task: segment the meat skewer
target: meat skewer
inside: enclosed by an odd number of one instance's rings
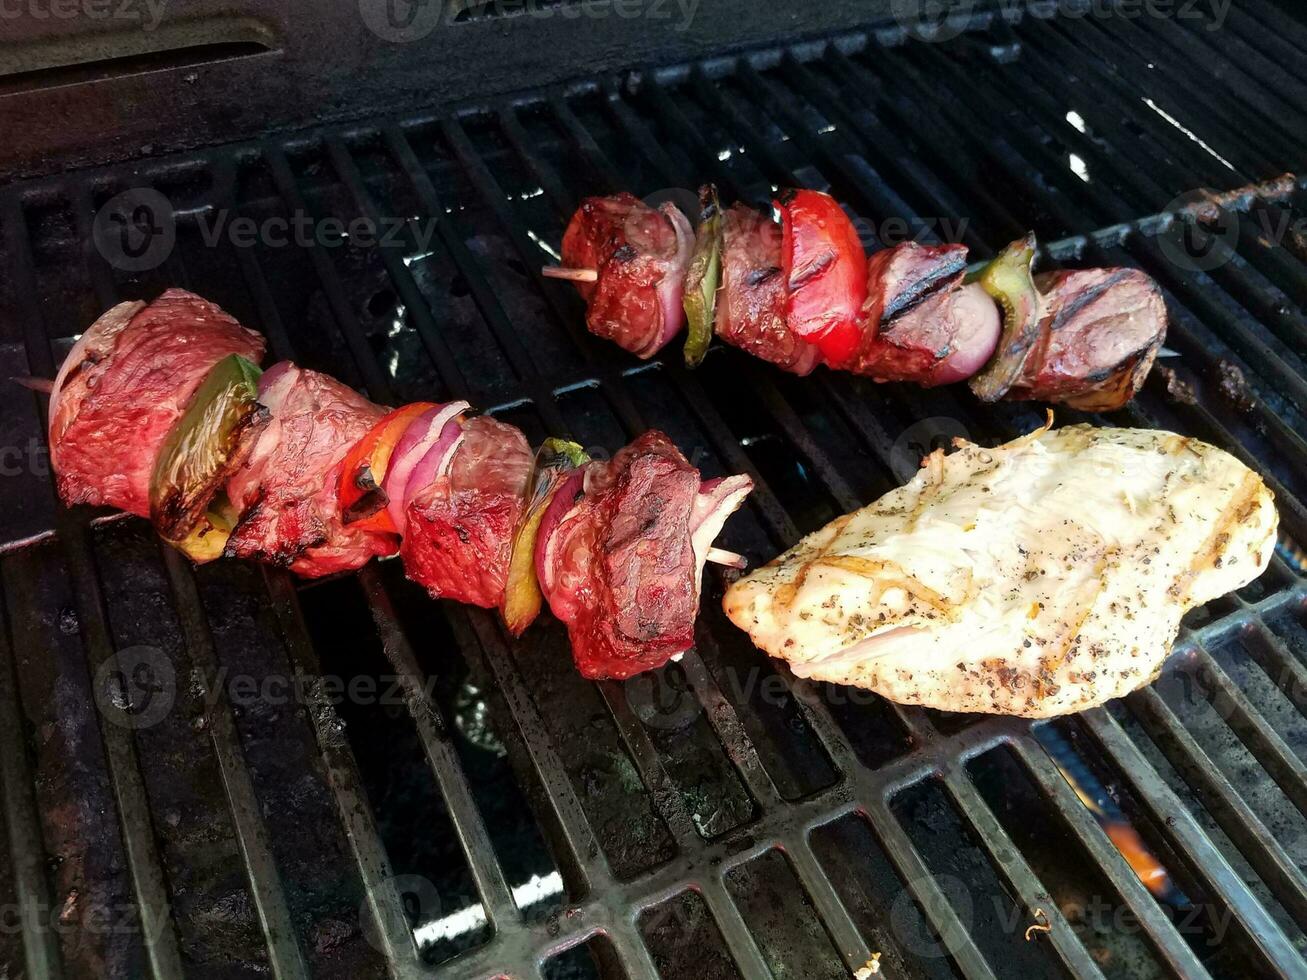
[[[207,301],[181,290],[169,290],[152,303],[125,303],[105,313],[78,341],[50,386],[49,441],[60,497],[67,503],[105,504],[148,518],[168,542],[199,563],[225,556],[260,559],[312,578],[358,568],[374,557],[400,556],[409,577],[438,597],[500,610],[511,633],[520,636],[547,603],[569,629],[576,664],[588,678],[621,678],[661,666],[693,645],[703,566],[709,562],[743,568],[743,557],[712,546],[727,519],[753,488],[747,475],[706,482],[662,433],[648,432],[605,463],[590,461],[578,445],[550,439],[536,455],[519,429],[487,416],[470,416],[467,402],[420,403],[389,411],[326,375],[283,361],[261,372],[263,340]]]
[[[774,218],[739,204],[723,211],[712,187],[704,187],[697,240],[687,261],[678,246],[675,263],[648,230],[660,214],[674,224],[670,205],[655,213],[629,194],[586,199],[568,227],[560,267],[545,267],[544,275],[578,282],[589,307],[589,328],[646,359],[673,339],[671,315],[651,326],[650,268],[659,269],[656,285],[665,306],[677,293],[676,270],[683,270],[679,290],[690,330],[685,350],[687,366],[698,366],[713,335],[797,375],[807,375],[820,364],[883,381],[911,381],[927,387],[967,380],[982,401],[1040,399],[1091,411],[1110,411],[1126,404],[1144,382],[1166,333],[1166,307],[1156,283],[1137,269],[1090,269],[1033,276],[1034,236],[1013,243],[976,276],[965,277],[967,249],[962,245],[925,246],[911,241],[865,256],[853,224],[829,195],[809,190],[788,191],[773,202]]]
[[[652,357],[684,328],[683,285],[695,242],[694,232],[687,218],[670,202],[655,210],[627,192],[605,198],[590,198],[582,203],[564,235],[561,252],[564,269],[555,275],[576,282],[588,304],[587,327],[596,335],[613,341],[641,358]]]

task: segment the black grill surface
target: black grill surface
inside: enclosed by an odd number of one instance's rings
[[[723,542],[758,562],[899,483],[938,439],[1004,440],[1043,421],[1037,405],[980,406],[963,390],[879,386],[832,374],[794,380],[721,348],[690,374],[675,351],[645,365],[586,335],[575,292],[537,274],[582,195],[627,188],[646,196],[686,194],[710,178],[729,196],[762,201],[783,184],[830,189],[874,232],[961,238],[979,260],[1032,227],[1055,263],[1137,264],[1161,282],[1173,314],[1169,351],[1133,406],[1098,423],[1167,427],[1221,445],[1264,474],[1276,494],[1286,536],[1269,572],[1254,585],[1193,613],[1161,680],[1119,703],[1044,725],[897,707],[862,692],[805,684],[770,666],[720,614],[721,579],[708,582],[697,650],[658,674],[623,683],[585,683],[571,668],[565,633],[551,620],[511,643],[491,615],[425,599],[394,562],[308,586],[280,572],[228,561],[193,570],[138,521],[57,508],[43,451],[43,400],[15,384],[0,388],[4,475],[0,530],[0,773],[3,777],[0,960],[8,977],[847,977],[878,953],[880,976],[1304,976],[1307,912],[1307,585],[1295,541],[1307,541],[1307,213],[1298,168],[1307,144],[1307,26],[1264,0],[1240,0],[1217,25],[1207,5],[1185,5],[1192,16],[1013,16],[936,44],[875,31],[551,89],[442,116],[383,119],[0,188],[0,374],[50,376],[73,338],[109,304],[178,284],[202,293],[268,336],[273,352],[344,379],[383,403],[463,397],[524,428],[613,449],[650,425],[662,428],[710,475],[747,471],[759,488]],[[148,188],[167,202],[151,216],[176,238],[143,272],[95,226],[107,201]],[[1149,890],[1063,773],[1131,825],[1171,884]],[[302,218],[308,235],[280,245],[263,225],[250,244],[231,222]],[[357,218],[399,227],[395,242],[369,244]]]

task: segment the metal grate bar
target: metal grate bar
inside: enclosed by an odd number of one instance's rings
[[[840,186],[864,201],[872,215],[882,218],[895,215],[904,216],[913,214],[914,210],[869,163],[863,171],[853,167],[845,156],[834,152],[829,141],[820,141],[810,137],[803,117],[793,108],[794,98],[788,93],[782,93],[771,81],[756,70],[746,57],[737,62],[738,75],[748,84],[751,100],[778,121],[803,150],[806,158],[824,160],[829,173],[838,174],[845,182]],[[729,115],[733,128],[740,130],[747,128],[742,114],[730,107]],[[701,75],[699,82],[702,91],[721,97],[720,89],[712,88]]]
[[[1175,77],[1180,90],[1189,93],[1197,86],[1209,109],[1220,107],[1214,116],[1230,127],[1230,132],[1267,149],[1268,159],[1290,159],[1297,148],[1285,135],[1287,122],[1296,127],[1302,125],[1303,118],[1298,108],[1283,100],[1274,87],[1264,85],[1242,70],[1240,57],[1230,57],[1231,51],[1217,52],[1200,35],[1178,26],[1164,16],[1149,34],[1124,18],[1106,19],[1100,26],[1104,33],[1125,44],[1139,58],[1156,57],[1159,39],[1172,47],[1179,57],[1163,59],[1164,64],[1173,68],[1165,73]],[[1225,58],[1223,85],[1210,85],[1210,72],[1203,67],[1219,57]],[[1237,86],[1243,98],[1237,99],[1231,94]],[[1225,44],[1237,43],[1237,39],[1222,39]]]
[[[1229,28],[1233,13],[1241,17],[1245,14],[1232,4],[1226,15],[1225,25],[1217,25],[1213,20],[1205,20],[1202,26],[1190,21],[1167,23],[1167,31],[1177,37],[1184,53],[1201,57],[1197,64],[1210,63],[1218,57],[1230,62],[1228,78],[1245,80],[1246,84],[1239,86],[1240,91],[1257,90],[1267,103],[1274,102],[1280,113],[1271,117],[1270,126],[1282,126],[1285,115],[1295,118],[1300,127],[1307,119],[1302,108],[1307,102],[1307,85],[1265,54],[1256,46],[1245,41],[1236,30]],[[1282,40],[1275,32],[1264,27],[1258,31],[1257,43],[1269,47]],[[1221,51],[1212,43],[1212,29],[1220,27]],[[1201,44],[1193,44],[1194,39],[1199,39]]]
[[[621,424],[630,432],[642,429],[639,414],[619,380],[620,375],[611,366],[615,353],[611,350],[602,351],[599,359],[594,356],[594,340],[578,322],[578,318],[561,303],[561,292],[566,286],[561,283],[544,284],[544,278],[539,272],[541,251],[530,246],[528,237],[513,218],[504,193],[458,123],[451,120],[443,124],[442,133],[464,171],[484,201],[488,204],[503,227],[508,231],[528,269],[536,270],[533,274],[537,283],[543,286],[546,299],[550,301],[560,322],[565,325],[569,338],[588,363],[595,365],[602,392],[612,406]],[[506,109],[500,120],[507,133],[518,124],[511,120],[511,111]],[[544,420],[561,432],[566,428],[561,417],[549,418]],[[545,398],[546,407],[552,406],[552,398]]]
[[[1013,739],[1011,745],[1029,775],[1087,853],[1104,873],[1139,922],[1155,948],[1175,974],[1182,977],[1207,977],[1208,972],[1120,852],[1058,771],[1042,746],[1031,737]]]
[[[169,914],[168,893],[152,832],[152,819],[131,731],[111,724],[102,717],[98,719],[120,821],[124,848],[128,862],[150,968],[157,980],[167,980],[181,974],[181,961],[176,936]],[[85,525],[60,504],[56,512],[57,532],[73,579],[89,672],[93,673],[115,656],[102,591]],[[3,223],[9,230],[9,257],[24,315],[25,343],[29,367],[36,376],[54,377],[55,361],[43,326],[27,229],[21,203],[13,196],[4,197]],[[84,211],[89,201],[81,193],[76,196]]]
[[[252,779],[241,748],[229,699],[220,682],[214,641],[192,571],[179,552],[160,542],[160,552],[191,663],[197,667],[208,712],[208,729],[221,776],[237,843],[240,849],[253,903],[267,944],[270,967],[274,976],[295,979],[309,976],[286,903],[284,890],[271,850]],[[107,268],[88,252],[86,264],[101,306],[108,308],[122,300]],[[181,285],[190,285],[185,271],[175,254],[171,260],[179,268]]]
[[[1248,653],[1288,699],[1292,702],[1301,714],[1307,715],[1307,669],[1289,649],[1285,643],[1262,623],[1250,624],[1253,635],[1261,642],[1251,641],[1244,646]]]
[[[745,977],[770,977],[772,973],[757,942],[725,885],[723,879],[714,874],[707,878],[701,885],[701,894],[708,909],[716,923],[731,955]]]
[[[1307,923],[1307,880],[1296,863],[1257,814],[1241,797],[1217,764],[1182,724],[1170,707],[1155,689],[1148,688],[1131,695],[1127,700],[1132,711],[1148,730],[1151,738],[1190,785],[1197,791],[1204,806],[1300,925]]]
[[[705,712],[705,716],[742,779],[755,803],[765,811],[779,809],[784,802],[775,782],[763,764],[751,739],[733,704],[722,692],[705,665],[698,648],[704,648],[714,660],[720,659],[715,638],[706,630],[699,630],[697,647],[686,653],[681,662],[681,666]]]
[[[191,568],[179,552],[160,541],[165,568],[174,593],[190,659],[197,668],[203,684],[209,732],[220,771],[254,906],[266,941],[272,976],[294,980],[309,976],[286,901],[284,888],[275,862],[249,768],[244,757],[226,689],[221,684],[214,644]]]
[[[357,765],[334,707],[320,684],[307,684],[304,696],[329,782],[363,886],[371,924],[370,940],[384,957],[394,980],[407,980],[423,976],[418,952],[379,832],[359,776]],[[287,571],[265,567],[262,575],[293,666],[307,677],[321,676],[321,668],[312,645],[293,582]]]
[[[1196,820],[1129,738],[1116,720],[1102,707],[1081,714],[1081,719],[1121,776],[1130,785],[1135,796],[1143,802],[1159,825],[1167,826],[1170,838],[1200,876],[1210,892],[1221,897],[1255,945],[1275,969],[1290,977],[1301,969],[1301,959],[1293,945],[1199,826]]]
[[[308,684],[305,689],[308,712],[335,802],[359,871],[374,932],[372,938],[397,979],[418,976],[418,953],[403,907],[348,741],[342,736],[342,724],[329,697],[320,684]],[[319,677],[322,672],[309,635],[292,578],[286,570],[263,567],[265,585],[293,666],[307,677]],[[269,339],[276,357],[291,355],[284,325],[258,262],[249,250],[238,249],[248,290],[255,303],[261,330]]]
[[[1160,128],[1137,125],[1131,139],[1125,139],[1124,121],[1148,122],[1137,114],[1138,99],[1128,102],[1104,85],[1098,88],[1093,99],[1082,104],[1075,87],[1062,77],[1060,60],[1036,44],[1023,46],[1021,57],[1002,67],[1011,71],[1032,103],[1038,106],[1042,118],[1056,122],[1056,137],[1065,144],[1068,140],[1085,159],[1120,160],[1115,167],[1127,189],[1140,188],[1148,193],[1148,209],[1153,210],[1174,197],[1174,191],[1168,191],[1153,180],[1155,169],[1160,177],[1195,184],[1199,178],[1190,170],[1187,158],[1192,149],[1180,134],[1168,127]],[[1084,122],[1085,133],[1066,119],[1068,105],[1078,106],[1075,111]],[[993,86],[997,67],[978,57],[974,62],[982,70],[987,70]],[[1094,139],[1097,134],[1113,134],[1109,139]],[[1166,171],[1156,170],[1160,162],[1165,162]]]
[[[383,651],[405,684],[409,714],[417,726],[420,741],[455,828],[488,919],[494,927],[501,930],[519,919],[517,909],[452,747],[438,738],[434,726],[439,713],[423,686],[411,646],[398,623],[375,568],[360,572],[360,580],[369,606],[383,638]],[[341,292],[337,301],[332,299],[329,285],[338,283],[330,274],[330,261],[311,245],[310,253],[336,319],[353,351],[366,351],[368,360],[358,365],[364,377],[382,372]],[[279,190],[295,210],[308,213],[287,161],[281,156],[281,165],[273,165],[274,174],[280,169]],[[398,898],[392,881],[377,915],[394,915],[397,907],[389,904],[391,895]],[[384,398],[390,394],[388,384],[383,391],[372,391],[373,397]],[[355,190],[356,201],[367,196],[361,186]],[[402,917],[392,928],[408,928]],[[384,847],[378,839],[376,849],[384,853]],[[407,945],[411,947],[414,942],[411,933]]]
[[[886,852],[908,890],[913,896],[926,918],[937,931],[941,941],[964,976],[981,980],[997,980],[995,975],[907,834],[883,799],[876,799],[867,805],[866,812]]]
[[[320,248],[311,246],[305,250],[323,290],[325,298],[351,352],[355,363],[372,398],[384,404],[393,404],[395,400],[390,385],[361,331],[349,328],[353,318],[351,307],[342,285],[329,260]],[[280,146],[270,142],[264,148],[263,153],[279,193],[294,212],[304,214],[311,213],[306,204],[284,152]]]
[[[693,850],[698,836],[694,822],[678,787],[664,766],[661,754],[653,743],[648,731],[632,709],[621,682],[601,681],[598,685],[602,697],[616,726],[622,742],[640,774],[642,780],[649,792],[657,812],[667,826],[679,850],[684,852]]]
[[[501,930],[520,917],[509,886],[500,867],[489,835],[476,805],[455,749],[444,731],[440,717],[420,683],[421,674],[409,640],[399,623],[391,601],[375,564],[361,570],[358,577],[365,592],[387,657],[399,676],[415,686],[406,691],[406,700],[420,740],[464,852],[489,923],[495,930]]]
[[[405,305],[423,345],[438,373],[454,397],[466,397],[469,389],[455,356],[449,347],[426,300],[408,270],[393,249],[382,248],[376,250]],[[326,140],[326,148],[333,167],[351,194],[361,213],[380,226],[380,215],[351,156],[340,140],[335,138]],[[438,226],[443,239],[447,237],[447,221],[441,220]],[[478,292],[476,298],[479,304],[483,298]]]
[[[18,908],[18,917],[22,930],[25,968],[32,977],[55,980],[65,975],[56,930],[49,928],[48,912],[53,908],[45,866],[45,853],[34,786],[28,761],[9,624],[6,615],[0,635],[0,789],[3,793],[4,822],[6,826]]]
[[[1246,0],[1241,4],[1232,4],[1227,12],[1227,23],[1248,41],[1250,46],[1259,45],[1271,53],[1272,64],[1294,69],[1291,76],[1303,81],[1297,54],[1301,49],[1292,42],[1295,37],[1301,42],[1304,26],[1271,3],[1260,0]]]
[[[1001,872],[1027,911],[1033,916],[1036,909],[1042,909],[1051,928],[1047,936],[1065,965],[1077,977],[1103,977],[1102,971],[1081,942],[1059,907],[1025,859],[964,771],[958,767],[948,767],[942,782],[959,812],[976,831],[990,860]]]
[[[1060,25],[1048,25],[1049,30],[1058,34],[1068,47],[1075,48],[1092,57],[1103,73],[1134,105],[1146,104],[1140,94],[1143,80],[1132,75],[1128,68],[1122,65],[1115,37],[1091,24],[1090,28],[1071,37]],[[1163,60],[1163,68],[1148,74],[1149,89],[1157,93],[1154,102],[1183,125],[1201,115],[1205,126],[1224,135],[1225,125],[1219,110],[1202,101],[1200,94],[1186,88],[1185,83],[1176,78]],[[1243,176],[1253,175],[1264,168],[1265,153],[1255,140],[1238,139],[1230,142],[1222,141],[1220,158],[1214,152],[1211,157],[1223,166]],[[1200,147],[1194,140],[1189,154]],[[1188,100],[1195,100],[1198,105],[1189,105]]]
[[[828,931],[836,949],[840,952],[851,972],[863,966],[871,958],[867,941],[863,939],[857,925],[814,854],[809,837],[805,834],[786,849],[786,856],[804,889],[813,902],[819,917]]]
[[[522,679],[511,663],[511,654],[497,625],[487,617],[456,613],[451,615],[451,621],[465,620],[473,629],[502,696],[510,708],[514,722],[547,798],[570,857],[567,865],[574,894],[585,896],[601,891],[615,879],[564,766],[554,750],[547,729]]]
[[[1206,647],[1201,644],[1195,647],[1198,664],[1198,675],[1211,690],[1213,708],[1229,727],[1234,730],[1250,752],[1267,771],[1303,815],[1307,817],[1307,764],[1297,755],[1257,709]]]

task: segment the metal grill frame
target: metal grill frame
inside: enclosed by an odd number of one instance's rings
[[[851,813],[863,814],[958,970],[969,978],[996,976],[889,804],[900,789],[937,778],[1021,904],[1051,909],[1049,942],[1075,975],[1103,975],[966,773],[967,762],[998,746],[1008,747],[1138,919],[1161,960],[1178,976],[1205,976],[1206,970],[1074,794],[1025,723],[993,717],[944,735],[918,709],[894,707],[915,747],[874,772],[863,766],[825,702],[796,685],[790,691],[841,777],[832,787],[795,802],[783,797],[705,661],[712,647],[686,655],[683,668],[758,810],[743,848],[738,834],[705,842],[677,800],[660,755],[618,684],[599,685],[612,719],[678,848],[674,860],[625,882],[614,876],[493,617],[451,608],[447,617],[513,705],[512,725],[546,793],[565,876],[583,897],[555,922],[522,921],[463,772],[428,700],[413,700],[411,715],[495,935],[490,941],[432,969],[419,959],[352,754],[335,733],[335,710],[324,698],[309,712],[390,970],[399,978],[536,976],[547,959],[601,935],[632,977],[657,975],[636,922],[642,912],[688,889],[700,894],[744,976],[769,976],[766,959],[725,885],[728,872],[773,849],[783,852],[851,971],[868,960],[869,945],[812,851],[810,832]],[[493,119],[564,221],[577,197],[534,151],[519,114],[543,109],[588,167],[587,190],[617,190],[622,176],[573,108],[573,99],[598,93],[615,126],[669,185],[690,185],[641,117],[649,111],[732,196],[732,178],[675,103],[673,87],[692,84],[774,182],[802,183],[732,95],[713,81],[730,74],[769,98],[772,119],[823,173],[863,189],[863,204],[881,214],[911,214],[896,182],[916,182],[948,212],[964,193],[912,166],[877,184],[837,146],[818,140],[768,73],[779,61],[790,74],[790,89],[840,120],[844,140],[868,161],[891,159],[901,145],[895,125],[854,113],[806,64],[817,58],[853,85],[890,85],[860,53],[886,40],[864,32],[831,41],[647,73],[626,88],[611,78],[437,119],[433,125],[526,264],[540,261],[524,225],[463,127],[468,117]],[[552,318],[568,332],[588,365],[582,377],[540,377],[524,342],[452,221],[441,221],[440,246],[468,281],[478,308],[517,377],[521,396],[558,435],[568,432],[557,398],[581,384],[596,386],[629,434],[649,427],[625,384],[636,371],[660,370],[681,393],[715,453],[756,482],[755,514],[779,547],[796,541],[798,529],[695,377],[669,358],[639,368],[585,334],[566,286],[540,281]],[[161,549],[191,659],[216,697],[211,736],[274,977],[308,977],[230,707],[216,678],[219,659],[191,569],[176,553]],[[1283,976],[1302,975],[1303,961],[1294,945],[1112,714],[1100,708],[1080,716],[1086,729],[1142,806],[1167,826],[1171,843],[1253,939],[1266,964]],[[1289,677],[1301,712],[1305,669],[1265,620],[1307,602],[1307,582],[1276,557],[1274,573],[1289,584],[1258,602],[1232,597],[1231,611],[1181,637],[1176,656],[1189,657],[1229,708],[1229,722],[1295,804],[1307,814],[1307,771],[1299,754],[1278,735],[1207,650],[1235,634],[1257,632],[1279,677]],[[1294,917],[1307,920],[1307,879],[1159,695],[1147,689],[1129,698],[1200,790],[1222,828]],[[185,972],[132,734],[100,723],[152,977],[173,978]],[[1071,40],[1063,24],[1045,24],[1039,48],[996,26],[1031,61],[1011,70],[1023,75],[1059,56],[1117,102],[1132,82],[1113,60],[1120,48],[1160,38],[1182,56],[1220,56],[1206,39],[1168,21],[1151,33],[1126,21],[1088,24]],[[49,907],[49,885],[39,855],[41,830],[23,750],[14,656],[7,638],[0,651],[0,768],[14,877],[20,900]],[[62,193],[74,203],[80,241],[90,241],[91,180],[72,174],[0,188],[3,249],[21,306],[30,372],[52,377],[56,366],[37,289],[24,203],[39,194]],[[1175,212],[1143,214],[1106,182],[1094,183],[1089,208],[1053,183],[1041,201],[1058,219],[1085,232],[1046,246],[1050,258],[1095,260],[1127,248],[1156,262],[1156,241],[1177,219]],[[1175,334],[1196,359],[1233,355],[1307,407],[1307,383],[1239,319],[1193,301],[1199,287],[1170,287]],[[53,531],[72,575],[90,672],[114,653],[86,515],[60,509]],[[1233,13],[1230,29],[1251,91],[1307,96],[1307,82],[1253,49],[1251,32],[1274,51],[1307,31],[1263,0]],[[928,138],[985,140],[983,96],[966,91],[940,50],[918,51],[963,96],[956,112],[940,121],[917,76],[900,77],[895,95],[918,114]],[[767,373],[753,372],[760,400],[833,499],[848,510],[863,504]],[[472,394],[433,311],[403,262],[383,251],[384,265],[451,397]],[[327,254],[314,248],[309,259],[372,399],[393,404],[392,392]],[[1053,96],[1030,90],[1030,104],[1011,104],[1033,124],[992,138],[994,154],[1015,181],[1036,182],[1058,156],[1032,136]],[[426,118],[370,125],[430,217],[446,208],[409,139]],[[419,664],[374,566],[358,575],[395,673],[420,682]],[[290,576],[268,569],[263,577],[294,666],[321,673]],[[328,128],[294,140],[320,143],[361,216],[379,214],[350,149],[359,132]],[[1237,141],[1247,155],[1234,166],[1250,185],[1295,162],[1291,134],[1252,127]],[[838,378],[812,381],[875,456],[888,465],[894,440]],[[1123,127],[1106,147],[1059,130],[1088,159],[1145,191],[1156,184],[1138,166],[1147,156]],[[276,358],[295,354],[255,253],[238,249],[244,280]],[[239,149],[260,155],[288,207],[309,212],[285,142],[271,139]],[[1175,407],[1201,435],[1265,471],[1223,419],[1204,406]],[[30,975],[63,976],[56,937],[26,920],[23,937]],[[214,204],[223,204],[235,183],[232,147],[187,155],[215,176]],[[1280,452],[1303,452],[1304,440],[1260,400],[1253,410]],[[1229,132],[1242,103],[1228,92],[1187,96],[1209,109],[1212,128]],[[1307,541],[1307,510],[1287,485],[1270,476],[1288,531]],[[176,161],[104,170],[94,178],[120,186],[145,185]],[[90,277],[102,307],[120,299],[112,271],[87,249]],[[1158,128],[1147,137],[1187,162],[1195,159],[1184,135]],[[1139,403],[1121,414],[1129,424],[1152,425],[1154,417]],[[1182,86],[1190,74],[1173,60],[1160,86]],[[1229,349],[1213,353],[1203,325],[1209,323]],[[959,397],[948,393],[950,411],[969,417]],[[187,272],[176,259],[169,269],[184,286]]]

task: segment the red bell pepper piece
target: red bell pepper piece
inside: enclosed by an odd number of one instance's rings
[[[355,446],[346,457],[341,468],[337,495],[344,523],[362,529],[393,533],[397,530],[387,510],[387,498],[380,488],[388,471],[391,457],[400,439],[410,424],[429,409],[438,407],[430,403],[414,403],[392,411],[380,420]]]
[[[867,298],[867,258],[853,223],[835,200],[825,193],[808,190],[791,190],[774,202],[782,223],[782,270],[788,284],[787,327],[797,336],[818,347],[827,366],[838,367],[847,362],[857,350],[863,335],[863,306]]]

